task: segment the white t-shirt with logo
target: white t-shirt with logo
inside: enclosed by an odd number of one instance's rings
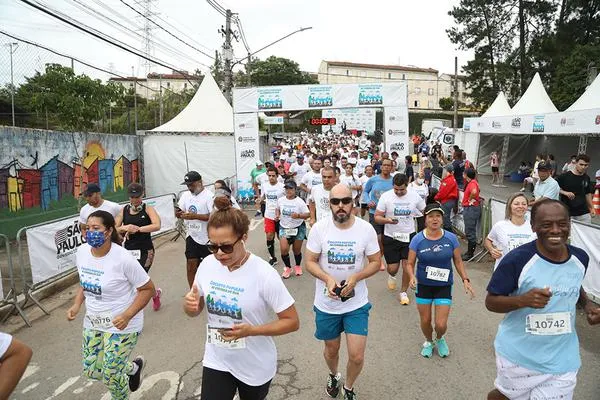
[[[261,186],[261,192],[265,198],[265,210],[264,217],[268,219],[274,220],[276,215],[275,211],[277,207],[277,203],[278,199],[285,196],[285,189],[283,183],[279,182],[274,185],[272,185],[268,182]]]
[[[310,199],[315,205],[316,213],[316,217],[317,221],[328,218],[332,215],[330,206],[329,201],[330,191],[326,190],[322,184],[318,184],[312,188]]]
[[[301,183],[305,184],[309,191],[313,188],[312,187],[317,185],[322,184],[322,177],[319,171],[319,173],[315,173],[313,169],[305,174],[301,182]]]
[[[408,234],[415,232],[415,227],[414,218],[420,216],[426,205],[425,200],[420,197],[415,191],[409,190],[403,197],[398,197],[393,190],[389,190],[381,195],[375,210],[385,212],[384,216],[390,218],[397,218],[398,224],[384,224],[384,235],[393,238],[399,233]]]
[[[311,229],[308,238],[306,248],[313,253],[320,254],[319,264],[323,271],[334,278],[338,284],[364,269],[366,257],[379,252],[379,247],[375,230],[368,221],[358,218],[354,218],[354,223],[350,229],[339,229],[331,218],[317,222]],[[353,311],[369,303],[366,281],[362,280],[357,283],[355,289],[355,296],[345,302],[328,296],[325,283],[319,279],[316,279],[314,306],[321,311],[330,314],[341,314]]]
[[[216,259],[212,254],[203,260],[195,276],[195,282],[198,287],[200,296],[204,296],[208,326],[216,328],[231,328],[234,324],[245,323],[256,326],[269,323],[278,317],[273,315],[284,311],[293,305],[294,301],[279,275],[268,263],[255,255],[251,255],[244,265],[232,273]],[[215,344],[206,343],[202,366],[212,369],[229,372],[238,379],[251,386],[261,386],[275,376],[277,368],[277,351],[273,338],[269,336],[252,336],[244,338],[245,347],[234,349],[221,347]]]
[[[295,180],[298,185],[302,182],[302,178],[308,173],[311,168],[310,167],[306,162],[301,165],[296,162],[296,163],[292,164],[290,168],[290,173],[297,173],[294,177]]]
[[[0,332],[0,358],[2,358],[8,349],[10,345],[12,342],[12,336],[3,332]]]
[[[210,214],[214,206],[214,193],[208,189],[204,188],[199,194],[195,195],[188,191],[184,192],[181,196],[178,203],[179,208],[184,212],[205,215]],[[208,221],[194,220],[183,220],[186,227],[187,235],[192,237],[195,242],[202,245],[208,244],[208,238],[207,227]]]
[[[352,186],[356,186],[360,185],[360,182],[358,177],[354,175],[349,176],[345,174],[344,174],[340,176],[340,183],[346,184],[348,187]],[[355,199],[358,195],[358,190],[353,189],[352,192],[352,198]]]
[[[498,267],[499,263],[506,254],[517,247],[537,239],[537,235],[532,230],[531,225],[529,220],[526,220],[524,224],[520,225],[516,225],[509,220],[503,220],[494,224],[487,237],[493,244],[496,248],[502,252],[502,257],[495,261],[494,270]]]
[[[85,297],[86,314],[84,318],[84,328],[119,334],[142,332],[144,318],[142,310],[131,319],[127,327],[123,330],[119,330],[110,322],[129,308],[137,295],[137,289],[148,283],[150,278],[136,259],[128,250],[112,242],[109,252],[104,257],[94,257],[91,252],[91,246],[86,243],[79,247],[76,254],[76,266],[78,271],[80,283]]]
[[[258,186],[261,187],[262,187],[263,184],[267,184],[269,180],[268,178],[268,174],[266,173],[260,174],[262,175],[257,176],[255,180]]]
[[[290,216],[294,213],[301,214],[305,214],[309,212],[308,206],[306,204],[301,198],[297,197],[290,199],[286,197],[280,197],[277,202],[277,207],[279,208],[280,216],[280,226],[284,228],[295,228],[300,226],[305,220],[301,218],[293,218]]]
[[[356,173],[360,175],[362,175],[364,172],[367,166],[371,165],[371,161],[367,158],[367,159],[360,158],[357,160],[356,169]]]
[[[119,214],[122,207],[118,204],[114,202],[107,200],[103,200],[102,204],[98,207],[94,207],[88,204],[85,205],[81,208],[79,216],[79,222],[84,225],[87,224],[87,220],[90,214],[96,211],[101,210],[109,212],[114,218]]]

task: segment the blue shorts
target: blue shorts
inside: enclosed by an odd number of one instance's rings
[[[342,332],[364,336],[368,336],[368,328],[369,310],[373,307],[369,302],[367,304],[357,309],[347,313],[341,314],[331,314],[323,312],[314,307],[316,328],[315,337],[319,340],[331,340],[336,339],[340,336]]]
[[[417,287],[415,292],[416,300],[417,304],[425,305],[446,306],[451,306],[452,302],[452,285],[442,286],[437,286],[417,284]]]
[[[306,238],[306,225],[304,222],[299,226],[297,228],[298,230],[296,235],[294,236],[286,236],[285,233],[285,229],[287,228],[282,227],[280,223],[279,227],[279,237],[281,238],[285,238],[289,241],[287,242],[292,242],[295,240],[305,240]]]

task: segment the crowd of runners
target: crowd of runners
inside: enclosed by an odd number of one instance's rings
[[[314,314],[317,340],[324,342],[324,389],[330,398],[357,399],[355,387],[365,360],[371,306],[366,280],[381,271],[387,272],[387,285],[403,307],[415,302],[424,341],[416,352],[427,358],[451,355],[446,335],[455,281],[468,297],[475,298],[467,267],[476,247],[475,226],[482,210],[475,167],[459,148],[442,149],[441,144],[424,142],[415,155],[400,159],[397,153],[382,152],[375,141],[347,134],[308,134],[282,141],[274,147],[268,160],[258,161],[250,176],[255,193],[255,218],[263,218],[268,261],[250,252],[246,246],[251,218],[240,208],[225,181],[217,181],[213,191],[204,186],[201,174],[195,171],[188,172],[181,183],[188,187],[175,208],[176,217],[183,220],[186,228],[185,257],[189,291],[184,297],[183,312],[194,318],[206,310],[207,318],[201,397],[207,400],[232,399],[237,391],[241,400],[266,399],[278,363],[274,337],[292,332],[300,327],[294,301],[285,285],[286,279],[301,277],[305,271],[315,277]],[[496,224],[483,244],[496,261],[484,301],[489,311],[505,314],[495,340],[497,376],[488,399],[571,399],[581,361],[575,321],[577,304],[583,308],[589,324],[600,324],[600,309],[589,301],[581,285],[590,258],[583,250],[569,245],[570,211],[563,203],[540,195],[533,201],[520,192],[507,199],[506,219]],[[89,184],[84,194],[88,203],[80,212],[80,225],[87,242],[78,249],[76,259],[81,285],[66,318],[74,320],[85,303],[82,358],[84,376],[105,383],[113,399],[125,399],[140,386],[146,361],[140,355],[129,361],[144,325],[143,310],[152,299],[154,311],[160,310],[162,292],[148,276],[155,256],[151,233],[159,230],[161,222],[156,210],[143,202],[143,187],[135,182],[128,187],[129,203],[123,207],[102,198],[98,185]],[[4,334],[0,338],[0,398],[14,388],[31,355],[27,346]],[[461,243],[452,229],[451,217],[460,202],[465,221],[467,250],[461,254]],[[338,364],[343,333],[349,359],[344,371]],[[432,174],[441,178],[439,191],[431,187]]]

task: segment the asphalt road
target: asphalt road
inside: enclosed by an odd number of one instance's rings
[[[450,317],[447,338],[452,354],[446,359],[423,359],[419,353],[423,338],[414,301],[408,306],[400,306],[394,295],[387,291],[385,273],[379,273],[367,282],[372,305],[369,334],[364,370],[355,387],[360,399],[483,399],[488,391],[492,389],[495,372],[493,341],[501,316],[486,311],[483,300],[492,265],[488,262],[466,266],[478,296],[472,301],[457,287],[454,293],[454,305]],[[156,285],[163,289],[163,309],[153,313],[150,305],[146,308],[145,327],[134,353],[143,354],[148,362],[142,387],[130,399],[199,399],[205,331],[205,317],[189,318],[182,311],[182,297],[187,291],[183,239],[171,242],[172,235],[157,240],[157,253],[151,276]],[[76,321],[68,323],[65,316],[76,286],[43,301],[51,311],[51,316],[43,316],[38,310],[28,309],[28,314],[34,319],[32,328],[22,327],[19,318],[13,317],[2,328],[33,347],[34,357],[25,375],[11,399],[35,400],[54,399],[111,399],[102,383],[88,381],[81,376],[81,336],[83,311]],[[314,321],[312,309],[314,279],[309,274],[289,279],[286,284],[295,299],[301,322],[300,331],[277,339],[279,367],[268,398],[273,400],[296,399],[325,399],[324,388],[327,372],[322,356],[322,344],[314,338]],[[577,328],[580,337],[583,366],[579,373],[575,399],[600,399],[600,327],[590,327],[579,314]],[[255,254],[267,258],[262,222],[255,220],[248,245]],[[346,358],[343,350],[340,365],[344,375]]]

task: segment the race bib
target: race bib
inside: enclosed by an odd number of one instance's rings
[[[408,243],[410,242],[410,233],[395,232],[394,234],[393,232],[393,239],[401,242]]]
[[[187,228],[188,232],[199,232],[201,229],[201,224],[195,223],[189,223]]]
[[[527,315],[526,324],[526,332],[535,335],[557,335],[568,334],[572,332],[571,325],[571,312],[562,312],[560,313],[532,314]]]
[[[287,237],[292,237],[297,235],[298,233],[298,228],[288,228],[284,229],[284,236]]]
[[[87,314],[86,317],[90,323],[93,329],[109,329],[113,328],[112,318],[112,314],[110,311],[107,311],[96,314]]]
[[[237,349],[242,349],[246,348],[246,343],[245,338],[242,338],[231,341],[226,341],[218,330],[225,328],[212,327],[207,325],[207,344],[213,344],[219,347],[223,348],[236,350]]]
[[[434,267],[428,266],[426,267],[427,279],[428,279],[441,282],[447,282],[449,281],[450,271],[449,269],[445,269]]]
[[[129,250],[130,254],[131,254],[138,260],[142,259],[141,258],[141,250]]]
[[[509,239],[508,248],[508,252],[509,252],[522,245],[523,244],[527,243],[526,242],[525,240]]]

